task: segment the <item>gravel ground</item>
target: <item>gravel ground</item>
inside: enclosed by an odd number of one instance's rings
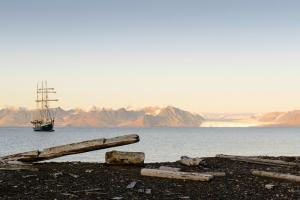
[[[131,199],[156,199],[160,200],[167,199],[210,199],[229,200],[256,199],[272,200],[293,199],[300,200],[300,184],[252,176],[249,170],[253,169],[291,173],[296,175],[300,175],[300,171],[299,167],[285,168],[287,167],[273,167],[255,164],[252,164],[218,158],[206,158],[206,165],[197,167],[184,167],[178,163],[155,163],[145,164],[145,168],[157,168],[161,166],[181,167],[182,171],[199,172],[226,172],[226,177],[217,177],[208,182],[185,181],[147,177],[143,177],[139,174],[142,167],[134,166],[108,166],[104,164],[94,163],[48,163],[36,164],[39,171],[35,172],[29,171],[0,171],[0,199],[24,199],[28,200],[57,199]],[[126,189],[131,182],[136,182],[135,188],[130,189]],[[267,184],[274,185],[273,189],[266,189]]]

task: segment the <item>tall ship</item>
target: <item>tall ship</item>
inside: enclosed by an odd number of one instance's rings
[[[55,121],[54,116],[53,109],[50,109],[50,102],[56,102],[59,100],[57,99],[50,99],[48,95],[53,94],[57,92],[53,88],[49,88],[47,84],[47,81],[42,81],[41,85],[37,84],[36,98],[36,102],[37,108],[35,113],[34,114],[34,118],[31,122],[33,126],[33,130],[36,131],[42,131],[49,132],[54,131],[54,125]]]

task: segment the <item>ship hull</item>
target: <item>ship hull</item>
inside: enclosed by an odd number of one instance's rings
[[[54,131],[54,125],[51,123],[47,124],[45,124],[34,126],[33,129],[35,131],[47,132],[51,132]]]

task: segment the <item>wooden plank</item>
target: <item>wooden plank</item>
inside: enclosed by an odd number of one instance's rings
[[[229,159],[231,160],[245,162],[258,164],[267,165],[284,166],[296,166],[299,164],[292,162],[288,162],[280,160],[262,159],[263,158],[253,157],[239,156],[229,155],[225,155],[222,154],[215,156],[219,158]]]
[[[300,176],[293,175],[289,174],[285,174],[273,172],[262,171],[254,170],[252,172],[253,175],[263,177],[272,178],[276,179],[285,180],[293,182],[298,182],[299,184],[300,180]]]
[[[155,177],[173,179],[189,180],[196,181],[209,181],[214,177],[211,175],[198,173],[184,172],[177,172],[169,171],[154,169],[142,169],[141,171],[141,175],[144,176]]]
[[[215,177],[222,177],[226,176],[226,173],[224,172],[201,172],[201,174],[205,174],[214,176]],[[179,168],[175,168],[166,166],[162,166],[158,168],[160,169],[158,170],[169,171],[178,172],[182,170]]]

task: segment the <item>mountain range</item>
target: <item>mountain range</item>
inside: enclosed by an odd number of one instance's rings
[[[300,127],[300,110],[285,112],[276,112],[261,114],[251,113],[231,114],[221,113],[223,114],[210,113],[196,114],[174,107],[169,106],[164,108],[154,107],[148,107],[136,110],[122,108],[114,110],[115,109],[104,109],[94,108],[88,111],[77,109],[65,110],[61,108],[58,108],[53,111],[56,117],[56,126],[63,127],[96,127],[100,128],[117,127],[250,127]],[[0,127],[24,127],[31,126],[30,122],[34,116],[34,111],[24,108],[4,108],[0,110]]]
[[[88,112],[81,109],[77,109],[65,110],[61,108],[58,108],[54,110],[56,118],[56,125],[62,127],[200,127],[204,119],[201,115],[195,114],[170,106],[165,108],[149,107],[138,110],[131,110],[123,108],[115,110],[111,109],[100,109],[94,108]],[[34,111],[23,108],[6,108],[0,110],[0,126],[5,127],[22,127],[29,126],[34,114]]]
[[[284,127],[300,127],[300,110],[294,110],[296,111],[282,112],[276,112],[268,113],[260,117],[259,120],[261,122],[267,126]]]

